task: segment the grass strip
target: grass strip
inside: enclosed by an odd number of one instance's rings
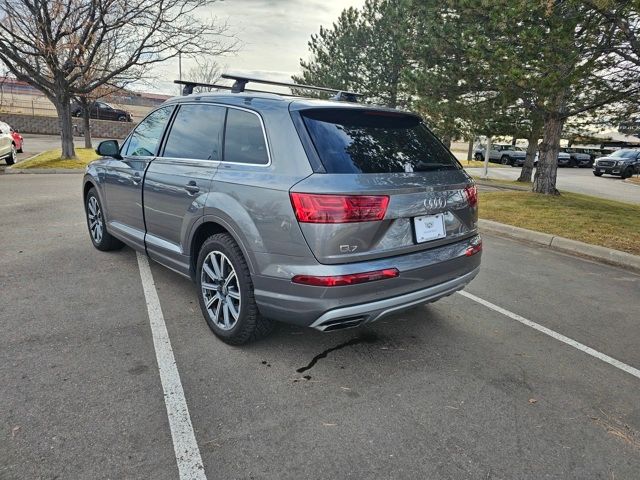
[[[492,191],[481,193],[479,214],[482,218],[580,241],[640,255],[640,205],[636,205],[567,192],[559,196],[543,195],[525,191]]]

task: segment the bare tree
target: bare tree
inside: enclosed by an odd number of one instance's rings
[[[189,70],[187,76],[188,80],[189,80],[201,83],[215,84],[219,80],[220,76],[223,72],[220,66],[212,56],[207,56],[201,59],[195,59],[196,65]],[[209,91],[213,89],[210,87],[196,87],[193,91]]]
[[[85,96],[101,86],[111,84],[117,79],[136,78],[136,68],[144,68],[177,56],[180,51],[184,56],[219,55],[236,49],[236,41],[227,35],[228,25],[214,19],[202,20],[201,8],[211,6],[216,0],[0,0],[0,58],[19,79],[27,82],[44,93],[56,107],[60,121],[63,159],[74,156],[70,101],[72,97]]]

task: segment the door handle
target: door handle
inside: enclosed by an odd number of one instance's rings
[[[184,189],[191,195],[193,195],[199,192],[200,190],[195,181],[191,181],[184,185]]]
[[[132,183],[136,185],[140,183],[142,179],[142,178],[138,172],[137,172],[133,175],[132,179]]]

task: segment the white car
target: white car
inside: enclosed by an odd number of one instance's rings
[[[17,158],[17,151],[12,132],[11,128],[8,124],[4,122],[0,122],[0,159],[4,159],[8,165],[13,165]]]

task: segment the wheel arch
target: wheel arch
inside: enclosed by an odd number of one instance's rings
[[[251,274],[254,274],[254,269],[255,261],[249,250],[246,248],[245,244],[237,230],[230,223],[219,217],[211,215],[205,215],[198,223],[193,226],[193,232],[190,238],[189,245],[189,255],[190,259],[189,272],[192,279],[195,279],[196,269],[198,256],[202,245],[210,236],[221,233],[225,233],[231,236],[239,247],[248,265]]]

